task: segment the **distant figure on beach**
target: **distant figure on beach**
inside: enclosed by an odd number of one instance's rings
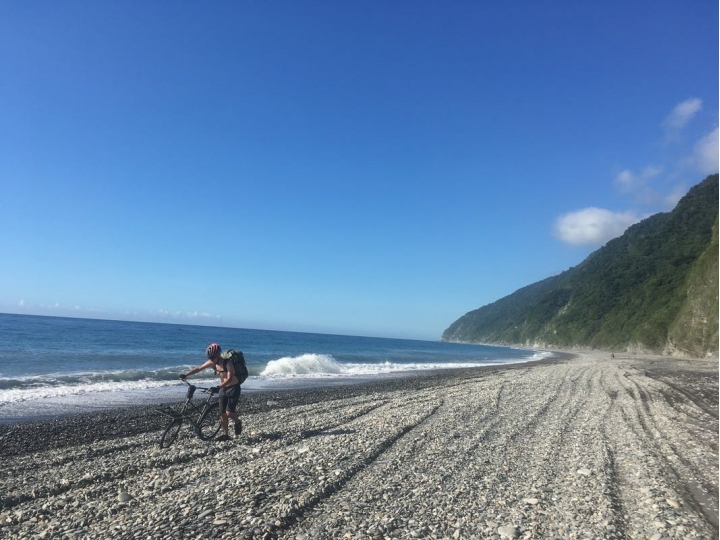
[[[212,343],[206,349],[207,361],[199,366],[179,376],[182,380],[212,366],[220,379],[220,386],[210,389],[214,392],[219,393],[219,407],[221,414],[220,420],[223,433],[217,441],[226,441],[230,440],[228,433],[228,418],[232,418],[234,422],[234,431],[236,436],[242,432],[242,424],[236,412],[236,408],[240,397],[241,389],[241,383],[235,371],[235,366],[231,359],[230,351],[222,355],[220,344]]]
[[[615,357],[614,353],[611,353],[611,358],[614,359]]]

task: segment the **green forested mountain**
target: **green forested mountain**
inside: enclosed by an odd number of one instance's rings
[[[629,228],[624,235],[609,242],[579,265],[560,274],[523,288],[493,303],[468,313],[453,323],[443,334],[442,340],[547,347],[575,347],[662,352],[670,354],[701,356],[718,354],[718,175],[712,175],[690,190],[672,212],[656,214]]]

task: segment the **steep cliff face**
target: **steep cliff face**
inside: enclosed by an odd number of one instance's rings
[[[711,244],[699,258],[689,274],[687,286],[687,298],[669,332],[665,350],[666,354],[686,356],[718,356],[718,277],[719,273],[718,260],[719,256],[718,243],[718,219],[713,228]]]
[[[609,242],[575,268],[524,288],[494,303],[468,313],[453,323],[443,334],[442,340],[541,346],[598,348],[655,352],[688,356],[716,355],[718,351],[718,175],[713,175],[692,189],[670,213],[657,214],[629,228],[623,236]]]

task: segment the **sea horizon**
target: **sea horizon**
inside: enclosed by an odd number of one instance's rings
[[[265,332],[281,332],[303,334],[328,335],[343,337],[356,337],[378,339],[393,339],[415,341],[442,342],[441,336],[435,339],[428,338],[426,339],[415,337],[389,336],[382,336],[360,333],[355,334],[346,332],[338,331],[300,330],[294,329],[290,330],[275,328],[264,328],[252,326],[247,326],[207,324],[198,323],[194,324],[188,321],[184,322],[165,321],[145,319],[132,319],[119,317],[115,318],[111,316],[96,317],[82,316],[75,316],[68,314],[60,315],[31,313],[4,311],[0,311],[0,316],[6,315],[30,317],[95,321],[116,322],[184,326],[209,328],[262,331]]]

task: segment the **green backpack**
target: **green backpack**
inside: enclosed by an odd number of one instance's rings
[[[222,354],[224,369],[227,369],[227,362],[232,362],[234,367],[235,374],[240,384],[242,384],[249,376],[243,353],[232,349],[229,349],[228,351]]]

